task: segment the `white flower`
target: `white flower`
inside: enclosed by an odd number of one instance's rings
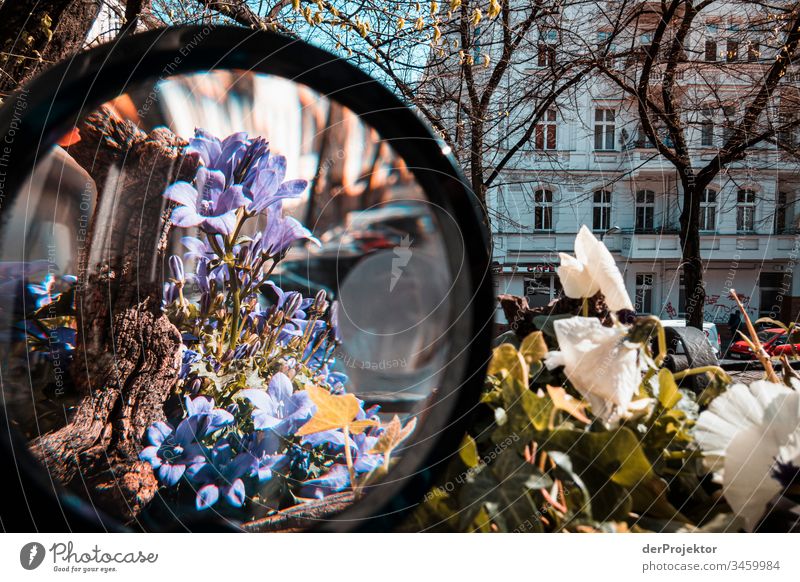
[[[627,413],[629,405],[641,382],[642,363],[638,357],[639,346],[625,342],[626,329],[620,326],[604,327],[597,318],[572,317],[555,321],[554,327],[560,350],[547,353],[544,363],[550,370],[563,365],[565,374],[577,391],[589,401],[593,413],[607,422],[614,422]]]
[[[584,224],[575,238],[575,257],[560,252],[560,265],[557,270],[565,294],[572,298],[593,297],[599,290],[603,293],[606,303],[611,311],[618,311],[624,309],[633,310],[633,306],[629,297],[621,274],[611,254],[603,242],[597,239]]]
[[[709,470],[717,471],[723,485],[723,494],[733,510],[744,519],[747,529],[752,530],[765,512],[768,504],[785,486],[772,475],[779,462],[797,467],[800,462],[800,393],[781,384],[758,381],[750,385],[736,384],[714,400],[699,417],[695,430],[696,441],[704,453]]]

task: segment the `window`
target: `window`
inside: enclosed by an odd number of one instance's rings
[[[524,294],[528,302],[529,307],[543,307],[547,305],[560,294],[562,288],[559,278],[555,275],[544,273],[537,273],[523,280],[523,284]]]
[[[544,42],[540,42],[538,45],[538,50],[537,63],[539,67],[555,67],[556,49],[555,45],[548,44]]]
[[[705,62],[715,62],[717,59],[717,45],[716,41],[712,40],[705,40]]]
[[[635,202],[635,229],[639,231],[646,231],[653,230],[654,226],[655,193],[650,190],[641,190],[636,193]]]
[[[781,234],[785,232],[787,227],[788,196],[786,192],[778,192],[776,199],[775,220],[774,226],[775,234]]]
[[[637,273],[636,276],[635,302],[634,307],[637,314],[647,314],[652,313],[653,296],[653,285],[655,273]]]
[[[759,62],[761,54],[760,51],[760,46],[758,42],[750,41],[748,44],[748,49],[747,53],[748,57],[748,62]]]
[[[783,296],[788,290],[784,283],[784,273],[765,273],[761,272],[759,276],[760,299],[759,304],[759,317],[771,317],[778,320],[781,316],[781,305],[783,301]],[[792,284],[788,281],[788,285]]]
[[[594,150],[615,150],[615,111],[612,109],[598,108],[595,112]]]
[[[736,62],[738,59],[739,45],[738,41],[732,40],[728,40],[727,43],[726,54],[726,58],[727,62]]]
[[[555,65],[556,53],[556,48],[558,41],[558,30],[549,29],[540,31],[538,44],[537,57],[537,64],[541,67],[552,67]]]
[[[554,150],[557,146],[557,126],[556,121],[557,115],[555,109],[549,109],[544,115],[542,121],[535,126],[534,143],[535,149],[540,150]]]
[[[793,148],[798,145],[797,128],[797,115],[793,112],[783,111],[778,115],[777,124],[777,139],[779,147],[788,148]]]
[[[712,189],[705,189],[702,195],[700,203],[699,225],[700,231],[714,231],[716,226],[717,191]]]
[[[655,147],[653,143],[647,135],[641,123],[637,128],[637,135],[635,143],[635,147],[640,148],[645,148],[649,149]]]
[[[552,230],[552,191],[540,189],[534,192],[534,213],[533,228],[537,231],[543,231]]]
[[[741,232],[750,232],[754,230],[755,214],[755,191],[747,189],[740,189],[737,194],[737,230]]]
[[[593,230],[603,232],[608,231],[611,227],[611,192],[606,190],[599,190],[594,192],[593,199]]]
[[[724,119],[724,123],[722,131],[722,137],[723,147],[726,145],[733,135],[735,120],[737,110],[736,107],[731,105],[732,106],[726,106],[722,108]]]
[[[700,123],[701,139],[701,146],[706,147],[710,147],[714,146],[714,117],[712,109],[704,109],[701,115],[702,115]]]

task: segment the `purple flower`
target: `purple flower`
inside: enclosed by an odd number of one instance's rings
[[[320,499],[333,493],[338,492],[350,487],[350,477],[348,469],[346,465],[336,464],[330,468],[328,472],[318,478],[310,480],[304,482],[300,492],[300,496]]]
[[[184,399],[187,416],[177,427],[176,433],[181,442],[196,442],[205,437],[210,435],[224,427],[233,423],[234,419],[233,415],[228,411],[214,407],[214,401],[206,397],[200,396],[193,399],[187,396]]]
[[[216,137],[202,129],[196,129],[194,138],[190,139],[187,153],[197,155],[204,166],[209,169],[221,172],[228,184],[234,184],[234,175],[240,162],[243,158],[249,143],[245,132],[238,132],[231,135],[221,141]]]
[[[179,204],[173,211],[171,218],[173,224],[183,228],[198,226],[211,233],[218,233],[226,236],[231,234],[236,226],[237,210],[248,202],[240,185],[226,186],[226,178],[222,172],[201,167],[197,171],[193,185],[187,182],[180,181],[168,187],[164,193],[164,197]]]
[[[297,291],[285,292],[272,281],[266,281],[265,285],[270,287],[277,297],[275,304],[278,309],[283,309],[286,316],[290,319],[298,319],[302,320],[306,319],[306,315],[305,311],[313,304],[314,300],[310,298],[303,299],[298,303],[295,298],[300,295]],[[291,313],[287,313],[287,306],[295,304],[298,306]]]
[[[248,389],[240,391],[239,395],[249,400],[254,407],[253,416],[253,422],[256,430],[271,429],[281,436],[291,435],[312,416],[315,407],[308,394],[304,391],[293,392],[292,382],[284,373],[278,372],[272,378],[266,391],[258,389]]]
[[[183,350],[182,358],[182,362],[181,367],[179,373],[179,378],[182,379],[186,378],[191,368],[191,364],[192,364],[200,360],[200,354],[196,351],[187,348]]]
[[[198,485],[196,501],[196,509],[205,510],[215,505],[221,497],[234,507],[240,507],[244,504],[247,494],[243,479],[253,474],[257,467],[257,458],[247,451],[236,454],[227,439],[221,439],[213,448],[207,462],[192,465],[187,472],[187,477],[194,483]]]
[[[278,206],[270,208],[266,211],[266,225],[262,232],[258,233],[254,239],[254,253],[262,252],[271,257],[279,256],[294,243],[299,240],[309,240],[319,246],[319,240],[313,236],[311,232],[295,219],[289,216],[282,216],[282,210]]]
[[[216,257],[216,255],[206,237],[202,239],[196,237],[186,236],[180,239],[182,244],[186,247],[187,251],[184,255],[184,259],[188,260],[193,258],[198,260],[203,259],[212,259]],[[222,241],[218,241],[220,247],[224,246]],[[213,236],[219,238],[219,235],[208,235]]]
[[[273,476],[273,470],[280,466],[286,459],[286,455],[277,454],[283,441],[274,431],[257,431],[253,435],[251,443],[247,450],[256,458],[255,472],[258,478],[261,483],[271,480]]]
[[[247,211],[254,214],[263,211],[274,204],[284,199],[297,197],[305,190],[308,184],[306,180],[297,179],[284,182],[286,171],[286,157],[278,155],[269,158],[268,154],[261,159],[252,172],[252,183],[247,192],[251,200]]]
[[[146,434],[149,445],[140,452],[139,459],[148,462],[157,474],[160,481],[170,487],[175,486],[184,474],[188,466],[203,461],[204,457],[202,447],[198,444],[183,438],[165,422],[157,422],[148,428]]]

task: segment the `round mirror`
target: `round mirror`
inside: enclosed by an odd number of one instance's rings
[[[419,500],[440,464],[456,449],[468,411],[477,401],[488,351],[492,309],[486,233],[481,213],[441,145],[416,118],[377,82],[321,50],[276,35],[223,28],[187,28],[140,35],[85,54],[44,74],[3,106],[0,128],[4,136],[0,260],[0,353],[4,415],[14,434],[3,455],[31,480],[25,491],[58,506],[57,523],[85,520],[86,527],[155,530],[226,528],[254,531],[387,528]],[[38,513],[39,526],[52,518]]]

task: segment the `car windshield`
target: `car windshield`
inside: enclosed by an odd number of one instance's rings
[[[759,339],[763,342],[769,341],[774,338],[778,335],[782,335],[781,332],[777,332],[773,330],[763,330],[757,334]]]

